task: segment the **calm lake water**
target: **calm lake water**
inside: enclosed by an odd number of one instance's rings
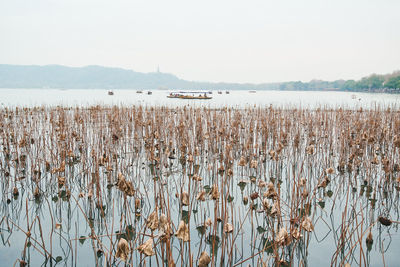
[[[306,108],[311,107],[311,108],[327,106],[332,107],[355,108],[359,107],[372,108],[378,105],[383,106],[394,106],[398,107],[400,102],[400,95],[341,92],[301,91],[257,91],[255,94],[248,91],[231,91],[227,95],[224,90],[221,95],[214,91],[210,100],[192,100],[172,99],[165,97],[172,91],[158,90],[152,90],[152,95],[148,95],[146,90],[141,94],[136,93],[136,90],[114,90],[114,95],[110,96],[107,94],[108,90],[70,90],[48,89],[0,89],[0,106],[36,106],[45,105],[52,106],[56,105],[79,106],[96,105],[100,104],[113,105],[176,106],[185,106],[183,105],[215,107],[228,106],[234,107],[265,106],[271,105],[276,106],[294,106]]]

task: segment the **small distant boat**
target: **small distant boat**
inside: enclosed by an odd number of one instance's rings
[[[135,92],[137,93],[141,93],[139,94],[143,93],[143,91],[139,90],[137,91]]]
[[[212,94],[213,92],[212,91],[208,91],[208,94]]]
[[[108,91],[108,95],[114,95],[114,92],[112,91]]]
[[[147,92],[148,95],[152,95],[152,92],[150,91]]]
[[[224,92],[227,94],[230,94],[230,92],[228,91]]]
[[[222,94],[222,91],[218,91],[218,94]]]
[[[352,95],[351,96],[352,99],[356,99],[358,97],[354,94]]]
[[[249,93],[256,93],[256,90],[250,90]]]
[[[212,99],[212,97],[208,96],[206,95],[208,94],[199,94],[198,96],[190,95],[186,95],[175,93],[169,93],[171,94],[166,97],[170,98],[187,99],[196,100],[194,99],[205,100]]]

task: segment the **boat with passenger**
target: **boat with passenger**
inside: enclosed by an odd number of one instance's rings
[[[189,99],[196,100],[194,99],[205,100],[212,99],[212,97],[208,96],[207,97],[207,93],[197,93],[199,94],[192,93],[192,95],[187,94],[183,93],[171,93],[166,97],[171,98],[185,99]]]

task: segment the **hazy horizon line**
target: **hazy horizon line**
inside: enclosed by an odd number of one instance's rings
[[[243,85],[250,84],[254,85],[267,84],[277,84],[284,83],[297,82],[308,83],[314,81],[322,81],[329,82],[340,81],[353,80],[355,81],[360,80],[365,77],[368,77],[374,75],[387,75],[395,73],[400,71],[400,69],[393,70],[392,72],[386,73],[373,73],[365,74],[358,79],[349,79],[339,78],[332,80],[325,80],[317,78],[314,78],[308,81],[298,80],[275,81],[273,82],[240,82],[218,81],[196,80],[190,80],[183,78],[176,74],[168,72],[159,71],[159,68],[152,72],[148,72],[138,71],[133,69],[117,66],[108,66],[95,64],[81,65],[76,65],[74,66],[70,65],[66,65],[54,63],[50,64],[14,64],[0,63],[0,65],[19,66],[37,66],[41,67],[52,66],[58,66],[77,69],[81,68],[92,67],[100,67],[104,68],[125,70],[134,72],[138,73],[147,74],[158,73],[172,75],[181,80],[193,82],[207,83],[226,84],[238,84]]]

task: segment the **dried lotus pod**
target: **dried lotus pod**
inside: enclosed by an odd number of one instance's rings
[[[262,180],[259,180],[258,185],[259,188],[263,188],[266,187],[266,182]]]
[[[199,192],[196,198],[198,201],[205,201],[205,198],[206,192],[203,190]]]
[[[65,185],[66,179],[67,178],[63,177],[59,176],[58,179],[58,184],[59,188],[63,187]]]
[[[368,245],[372,245],[373,243],[373,238],[372,233],[370,230],[369,233],[366,239],[366,242]]]
[[[182,220],[181,220],[179,224],[177,232],[174,234],[176,235],[178,239],[180,239],[185,242],[189,241],[189,229],[187,224]]]
[[[382,225],[386,226],[390,226],[392,223],[392,221],[390,219],[380,216],[379,215],[378,220]]]
[[[87,198],[88,197],[90,200],[93,196],[93,190],[91,187],[88,192]]]
[[[141,208],[141,202],[140,198],[135,198],[135,209],[137,210]]]
[[[13,194],[15,197],[19,195],[19,192],[17,187],[14,187],[13,190]]]
[[[304,199],[308,197],[309,193],[307,189],[304,188],[302,193],[301,194]]]
[[[258,164],[257,160],[252,160],[250,163],[250,168],[252,168],[256,169],[258,165]]]
[[[326,188],[326,186],[330,183],[330,179],[327,177],[325,177],[317,186],[317,188]]]
[[[118,258],[119,258],[124,261],[128,260],[127,259],[129,254],[130,254],[130,250],[128,242],[124,238],[120,238],[120,239],[117,246],[117,251],[115,256]]]
[[[229,223],[227,223],[223,226],[225,227],[223,228],[225,233],[232,233],[233,231],[233,225]]]
[[[203,178],[196,174],[195,173],[192,177],[193,180],[198,181],[202,181],[203,179]]]
[[[183,206],[188,206],[189,204],[189,196],[188,192],[184,191],[181,196],[181,202]]]
[[[249,197],[245,196],[244,195],[243,200],[244,205],[247,205],[248,203],[248,198]]]
[[[331,167],[330,167],[326,169],[325,172],[327,174],[333,174],[334,173],[334,169]]]
[[[33,194],[35,198],[41,197],[40,196],[40,192],[38,187],[36,186]]]
[[[214,185],[213,186],[210,193],[211,194],[211,198],[214,200],[218,200],[220,195],[219,192],[218,187],[216,184]]]
[[[271,182],[270,182],[267,187],[267,191],[265,192],[264,196],[270,199],[275,199],[277,197],[277,193],[275,189],[274,184]]]
[[[211,218],[208,218],[205,222],[205,226],[208,227],[210,227],[212,225],[212,221]]]
[[[255,192],[251,194],[250,195],[251,200],[254,200],[258,198],[259,197],[259,193],[257,192]]]
[[[300,179],[300,184],[299,182],[300,187],[304,187],[305,186],[307,181],[306,180],[304,177]]]
[[[147,256],[151,256],[155,254],[154,250],[153,249],[154,244],[153,239],[154,238],[151,238],[137,248],[137,250],[141,253],[145,254]]]
[[[246,161],[246,160],[244,156],[241,156],[240,160],[239,161],[238,165],[243,167],[244,166],[245,166],[247,162]]]

